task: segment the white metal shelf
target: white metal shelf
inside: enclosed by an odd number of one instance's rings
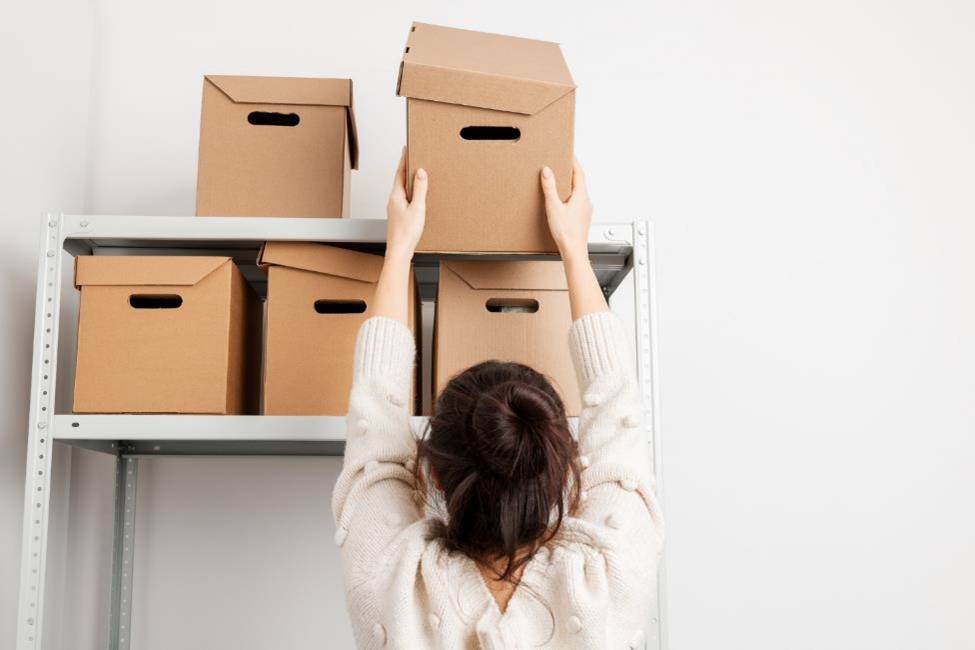
[[[311,241],[326,242],[360,250],[380,252],[385,248],[385,219],[345,219],[151,216],[147,217],[66,215],[61,218],[65,249],[72,255],[100,254],[105,255],[226,255],[234,258],[244,274],[261,295],[265,295],[266,277],[254,264],[259,246],[266,240]],[[597,277],[607,295],[612,293],[629,271],[628,262],[632,254],[633,240],[631,224],[594,224],[590,230],[589,254]],[[418,254],[413,258],[422,300],[434,300],[439,259],[557,259],[555,255],[519,254],[487,252],[474,254]]]
[[[246,277],[263,296],[266,292],[265,276],[255,268],[257,250],[264,241],[318,241],[379,253],[385,249],[385,219],[303,219],[281,218],[49,215],[43,220],[38,270],[22,553],[16,649],[35,650],[42,648],[45,576],[54,442],[110,453],[116,457],[115,526],[109,628],[110,649],[127,650],[131,645],[131,606],[138,457],[145,455],[341,455],[344,449],[345,417],[335,416],[78,415],[56,412],[62,293],[74,290],[63,282],[65,265],[77,255],[226,255],[234,258]],[[660,491],[661,452],[656,370],[656,341],[651,229],[647,222],[592,225],[588,255],[606,296],[613,294],[630,277],[633,293],[621,297],[632,305],[634,348],[654,471]],[[422,299],[431,300],[436,296],[439,259],[462,257],[482,259],[551,259],[555,256],[488,253],[473,255],[419,254],[414,260]],[[661,570],[658,607],[647,627],[647,648],[664,650],[664,576]],[[414,417],[410,423],[418,434],[426,424],[426,418]]]
[[[135,456],[148,455],[318,455],[341,456],[344,451],[346,420],[340,416],[186,415],[56,415],[53,419],[52,435],[56,441],[102,452]]]
[[[300,442],[345,440],[346,418],[341,416],[208,415],[102,414],[67,414],[54,416],[52,430],[55,440],[68,442],[78,440],[191,440],[195,439]],[[414,426],[420,427],[426,418],[416,417],[412,419]]]
[[[346,430],[346,418],[342,416],[188,415],[81,415],[74,414],[53,416],[51,434],[57,442],[108,453],[138,456],[159,455],[316,455],[337,456],[343,454]],[[410,426],[416,436],[422,434],[429,420],[426,416],[410,417]],[[571,428],[575,430],[577,418],[569,418]]]

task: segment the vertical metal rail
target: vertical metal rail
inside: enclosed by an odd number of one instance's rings
[[[37,281],[36,306],[24,503],[23,533],[16,645],[17,650],[36,650],[41,648],[43,621],[45,575],[50,504],[52,439],[50,433],[55,400],[57,350],[61,287],[62,245],[61,219],[48,214],[42,222]]]
[[[120,452],[116,459],[113,550],[109,631],[109,650],[129,650],[131,643],[131,624],[135,523],[138,469],[138,459]]]
[[[651,450],[656,494],[662,499],[662,442],[660,430],[660,416],[658,388],[658,361],[656,319],[656,292],[654,268],[652,226],[648,221],[638,221],[633,223],[633,261],[637,347],[638,375],[645,410],[644,417]],[[658,615],[650,619],[646,646],[663,650],[667,649],[666,626],[666,576],[664,555],[661,559],[658,574],[657,606]]]

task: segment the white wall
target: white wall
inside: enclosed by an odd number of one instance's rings
[[[353,213],[379,217],[404,130],[403,101],[393,96],[399,54],[411,19],[561,40],[579,88],[576,150],[587,168],[600,219],[652,218],[656,222],[671,647],[677,650],[708,648],[969,648],[975,644],[969,616],[975,597],[975,517],[967,496],[975,492],[974,301],[971,279],[975,273],[975,126],[975,9],[969,2],[705,1],[635,4],[494,2],[489,12],[451,3],[250,3],[229,1],[144,3],[98,2],[87,209],[94,213],[191,214],[193,207],[200,79],[207,72],[354,77],[363,166],[353,177]],[[348,646],[349,641],[328,514],[328,492],[339,465],[335,459],[167,460],[143,462],[140,498],[135,648]],[[69,596],[65,633],[73,648],[104,647],[104,583],[104,494],[112,479],[105,459],[79,453],[72,465]],[[5,311],[14,359],[1,365],[11,428],[3,433],[2,548],[19,546],[19,496],[29,323]],[[15,184],[24,206],[75,208],[78,178],[69,174],[34,190]],[[34,228],[17,211],[3,226],[28,233],[4,238],[5,264],[32,269]],[[13,551],[1,556],[0,631],[12,620]],[[77,138],[75,113],[49,113],[59,130],[41,140],[51,150]],[[19,56],[50,30],[30,20],[10,50]],[[9,288],[18,304],[31,303],[32,271],[19,271]],[[3,164],[31,178],[5,146]],[[56,39],[48,40],[64,60],[68,49]]]

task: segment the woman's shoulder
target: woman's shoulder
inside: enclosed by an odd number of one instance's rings
[[[631,574],[645,576],[656,573],[659,560],[658,545],[648,538],[636,543],[632,535],[619,535],[619,528],[581,518],[569,516],[564,519],[557,535],[554,539],[555,549],[551,555],[553,561],[584,563],[588,577],[602,573]]]

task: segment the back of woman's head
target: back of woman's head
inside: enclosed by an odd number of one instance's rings
[[[424,481],[424,472],[430,473],[443,494],[446,513],[442,536],[448,549],[460,551],[483,565],[495,567],[497,561],[506,562],[498,577],[510,579],[535,551],[558,531],[567,507],[574,507],[578,497],[579,471],[575,461],[576,445],[570,431],[562,402],[556,390],[543,375],[523,364],[490,361],[478,364],[453,377],[436,401],[427,436],[418,443],[417,481]]]

